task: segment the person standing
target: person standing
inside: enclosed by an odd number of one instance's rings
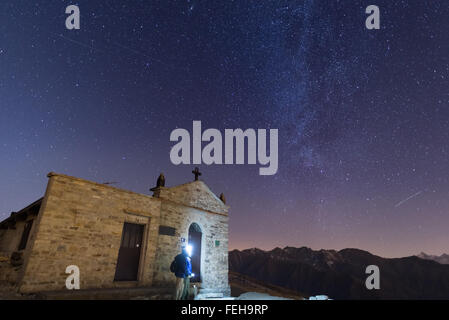
[[[190,284],[190,280],[189,278],[193,276],[191,266],[191,260],[188,253],[186,248],[184,246],[181,253],[176,256],[170,266],[170,271],[174,273],[176,277],[176,281],[175,300],[183,300],[187,299]]]

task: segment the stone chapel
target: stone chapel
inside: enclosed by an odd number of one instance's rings
[[[198,179],[199,171],[195,168],[195,181],[172,187],[165,187],[165,177],[161,174],[155,187],[151,189],[153,195],[140,194],[111,186],[52,172],[48,174],[48,183],[44,196],[18,212],[14,212],[0,224],[0,286],[8,285],[20,293],[37,293],[49,291],[66,291],[67,267],[73,265],[79,268],[80,289],[123,288],[142,287],[166,290],[174,287],[175,277],[169,270],[170,262],[181,251],[181,247],[188,244],[193,247],[192,266],[195,277],[191,279],[201,293],[218,292],[225,296],[230,294],[228,279],[228,208],[223,195],[217,197],[204,182]]]

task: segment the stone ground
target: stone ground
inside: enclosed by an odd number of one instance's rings
[[[297,300],[297,299],[275,296],[264,293],[254,292],[246,292],[237,297],[231,297],[213,298],[197,299],[200,300]],[[328,296],[324,295],[318,295],[316,296],[312,296],[307,299],[308,298],[302,298],[299,300],[331,300]]]
[[[0,300],[155,300],[172,300],[172,290],[164,288],[137,288],[105,289],[87,290],[65,291],[58,291],[34,294],[21,294],[17,293],[12,289],[4,289],[0,290]],[[228,297],[218,293],[212,293],[202,293],[198,294],[195,300],[298,300],[290,298],[283,297],[257,292],[246,292],[234,297]],[[330,300],[326,295],[319,295],[308,298],[301,298],[301,300]]]
[[[240,295],[239,297],[235,298],[235,300],[293,300],[293,299],[282,297],[274,296],[264,293],[252,292],[248,292]]]

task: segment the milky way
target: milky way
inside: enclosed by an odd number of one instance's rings
[[[258,166],[201,166],[202,177],[216,194],[224,193],[230,205],[230,248],[290,246],[309,246],[315,249],[355,247],[386,256],[401,256],[419,253],[439,254],[448,250],[449,236],[449,160],[449,4],[445,1],[375,1],[381,12],[381,30],[367,30],[365,9],[372,1],[80,1],[81,30],[65,30],[65,9],[69,1],[36,1],[2,1],[0,5],[0,169],[0,214],[2,218],[34,201],[44,193],[48,172],[55,171],[100,182],[118,182],[115,186],[147,194],[160,172],[164,172],[168,186],[192,180],[191,166],[173,166],[170,161],[170,132],[176,128],[191,128],[193,120],[201,120],[204,127],[222,130],[229,128],[279,128],[279,173],[270,177],[258,176]]]

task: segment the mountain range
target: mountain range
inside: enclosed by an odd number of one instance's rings
[[[359,249],[327,250],[320,250],[316,251],[306,247],[297,248],[291,247],[286,247],[266,251],[255,248],[240,251],[236,250],[229,252],[229,271],[248,276],[262,282],[295,291],[304,296],[323,294],[335,299],[449,299],[449,265],[442,264],[415,256],[400,258],[383,258]],[[380,290],[368,290],[365,285],[365,281],[369,274],[364,273],[368,265],[375,265],[379,267],[380,273]]]
[[[422,252],[416,256],[422,259],[431,260],[432,260],[441,264],[449,264],[449,255],[447,254],[443,254],[439,256],[433,255],[429,255],[423,252]]]

